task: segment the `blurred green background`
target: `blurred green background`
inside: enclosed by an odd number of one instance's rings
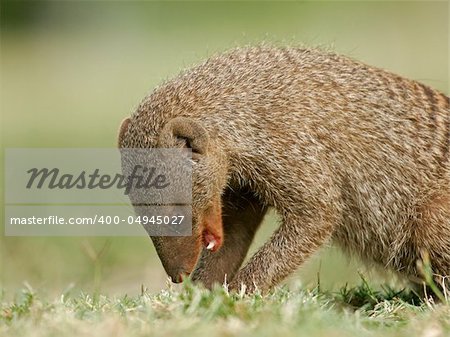
[[[158,84],[176,74],[182,69],[199,62],[210,55],[233,47],[268,42],[279,45],[321,46],[423,82],[448,94],[448,21],[449,11],[447,2],[226,2],[36,2],[13,2],[1,1],[1,147],[115,147],[118,126],[122,118],[130,114],[141,99]],[[166,278],[149,238],[7,237],[1,236],[1,288],[10,294],[27,282],[46,293],[58,293],[70,287],[91,291],[97,288],[106,293],[139,293],[141,284],[155,291],[165,286]],[[361,262],[343,257],[337,247],[324,248],[290,280],[301,280],[306,285],[315,285],[319,273],[322,287],[331,288],[359,282],[357,270],[362,268]],[[253,247],[253,252],[276,226],[276,215],[270,214]],[[381,279],[377,274],[365,271],[369,278]]]

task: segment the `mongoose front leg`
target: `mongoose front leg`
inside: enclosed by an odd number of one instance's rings
[[[321,215],[286,216],[281,226],[273,235],[270,240],[254,255],[245,267],[238,272],[236,276],[229,285],[230,291],[240,291],[244,285],[246,293],[251,293],[258,289],[263,292],[267,291],[272,286],[278,283],[295,270],[313,253],[320,247],[329,240],[332,234],[334,223]]]
[[[223,284],[225,280],[228,282],[233,278],[236,272],[240,267],[247,253],[256,232],[266,212],[266,207],[262,206],[258,200],[250,193],[227,191],[223,197],[223,212],[224,242],[223,246],[216,252],[212,252],[206,249],[204,249],[191,278],[195,282],[201,282],[206,288],[211,288],[215,283],[219,284]]]

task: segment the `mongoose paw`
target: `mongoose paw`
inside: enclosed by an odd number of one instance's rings
[[[229,283],[227,287],[229,292],[232,293],[236,293],[240,295],[241,296],[245,295],[252,294],[258,291],[258,288],[254,281],[244,281],[243,279],[239,278],[235,278],[234,280]]]

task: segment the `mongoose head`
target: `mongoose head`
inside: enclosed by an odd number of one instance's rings
[[[221,206],[221,196],[226,184],[226,166],[223,159],[224,155],[218,147],[214,146],[215,140],[211,138],[209,134],[200,121],[184,117],[175,117],[163,125],[156,133],[152,141],[143,144],[138,135],[139,122],[129,118],[125,119],[120,126],[118,148],[136,148],[140,147],[153,148],[190,148],[192,152],[192,236],[181,237],[169,236],[152,236],[151,238],[165,270],[174,283],[182,282],[184,276],[188,276],[194,269],[203,248],[215,252],[220,249],[223,242],[223,235]]]

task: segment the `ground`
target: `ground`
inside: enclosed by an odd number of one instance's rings
[[[46,299],[30,287],[26,287],[10,302],[2,300],[0,319],[0,335],[9,337],[20,336],[34,337],[43,336],[190,336],[299,336],[422,336],[427,337],[450,336],[450,302],[436,303],[432,300],[422,300],[409,290],[395,291],[387,287],[380,291],[373,290],[364,279],[361,285],[350,289],[344,288],[337,292],[326,292],[317,287],[308,290],[301,287],[281,287],[266,295],[245,296],[227,293],[226,289],[220,288],[211,291],[186,283],[178,290],[168,288],[157,293],[150,293],[144,288],[139,296],[115,298],[102,295],[75,294],[67,293],[52,299]]]

